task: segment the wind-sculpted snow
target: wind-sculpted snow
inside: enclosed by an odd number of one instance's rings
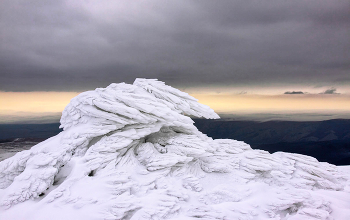
[[[0,162],[0,219],[189,219],[350,219],[350,203],[349,176],[339,168],[331,164],[318,162],[315,158],[302,155],[278,152],[273,154],[260,150],[252,150],[249,145],[239,141],[224,139],[213,140],[197,130],[189,116],[211,118],[219,118],[215,112],[187,94],[156,80],[136,79],[133,85],[123,83],[110,85],[106,88],[85,92],[75,97],[62,113],[61,127],[65,130],[58,135],[12,157]]]

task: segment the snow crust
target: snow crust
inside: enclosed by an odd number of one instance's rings
[[[61,126],[65,131],[49,139],[0,163],[0,219],[151,219],[344,219],[350,219],[350,178],[346,170],[330,164],[319,162],[314,158],[303,155],[279,152],[273,154],[260,150],[252,150],[249,145],[239,141],[226,139],[211,139],[197,130],[190,116],[214,119],[219,117],[214,111],[187,94],[153,79],[136,79],[133,85],[121,83],[82,93],[73,99],[62,113]]]

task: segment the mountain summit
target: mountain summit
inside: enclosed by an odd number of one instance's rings
[[[61,123],[62,132],[53,137],[0,163],[0,219],[24,219],[28,220],[49,219],[111,219],[268,219],[350,219],[350,197],[349,176],[339,167],[326,163],[321,163],[312,157],[296,154],[278,152],[273,154],[260,150],[252,150],[250,146],[243,142],[226,139],[212,139],[198,131],[189,116],[212,119],[220,118],[214,111],[187,94],[154,79],[136,79],[133,85],[121,83],[83,93],[72,99],[62,114]]]

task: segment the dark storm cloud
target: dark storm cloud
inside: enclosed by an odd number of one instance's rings
[[[287,91],[283,94],[289,94],[287,95],[293,94],[291,95],[298,94],[304,94],[304,92],[300,91],[291,91],[293,92],[289,91]]]
[[[248,86],[278,84],[319,84],[332,82],[335,86],[342,83],[339,79],[348,78],[349,71],[350,49],[350,5],[349,1],[322,0],[298,1],[261,0],[257,1],[146,1],[53,1],[35,0],[30,2],[22,0],[3,0],[0,6],[0,28],[1,32],[0,51],[0,90],[6,91],[61,90],[79,91],[107,85],[112,82],[132,82],[136,77],[157,78],[177,87],[219,85],[244,85]]]
[[[327,90],[319,94],[339,94],[341,93],[336,93],[336,90],[338,89],[334,88],[330,88],[332,89],[327,89]]]

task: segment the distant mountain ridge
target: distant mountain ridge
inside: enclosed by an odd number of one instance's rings
[[[196,128],[204,132],[209,136],[215,138],[233,138],[247,142],[250,144],[269,144],[283,142],[309,142],[341,140],[343,141],[350,140],[350,119],[338,119],[323,121],[304,122],[288,121],[269,121],[265,122],[245,121],[233,121],[222,119],[218,120],[198,119],[194,119]],[[60,123],[52,123],[50,124],[0,124],[0,140],[20,138],[48,138],[57,134],[63,130],[59,128]]]
[[[298,153],[315,157],[320,161],[327,162],[338,165],[350,165],[350,119],[338,119],[323,121],[304,122],[288,121],[269,121],[265,122],[247,121],[233,121],[222,119],[217,120],[199,119],[194,119],[196,127],[202,132],[213,138],[226,138],[240,140],[250,144],[252,148],[266,150],[272,153],[278,151],[284,151],[294,153]],[[23,145],[29,142],[34,144],[44,140],[57,134],[63,130],[59,128],[60,123],[53,123],[51,124],[0,124],[0,143],[5,142],[12,142],[18,138],[25,138],[22,140],[16,142],[24,142]],[[20,146],[17,143],[13,146]]]
[[[17,138],[33,138],[46,139],[55,135],[56,135],[63,130],[59,128],[60,123],[52,123],[50,124],[0,124],[0,142],[8,141],[12,141]]]
[[[350,140],[350,120],[346,119],[338,119],[323,121],[306,122],[286,121],[270,121],[264,122],[242,121],[214,120],[194,119],[197,128],[213,138],[234,138],[238,140],[246,141],[250,144],[269,144],[283,142],[309,142],[341,140],[341,141]]]
[[[234,138],[250,144],[253,149],[260,149],[269,151],[271,153],[280,151],[303,154],[315,157],[320,161],[327,162],[337,165],[350,165],[350,120],[346,119],[338,119],[323,121],[307,122],[285,121],[272,121],[264,122],[242,121],[214,120],[195,119],[195,124],[200,131],[213,138]]]

